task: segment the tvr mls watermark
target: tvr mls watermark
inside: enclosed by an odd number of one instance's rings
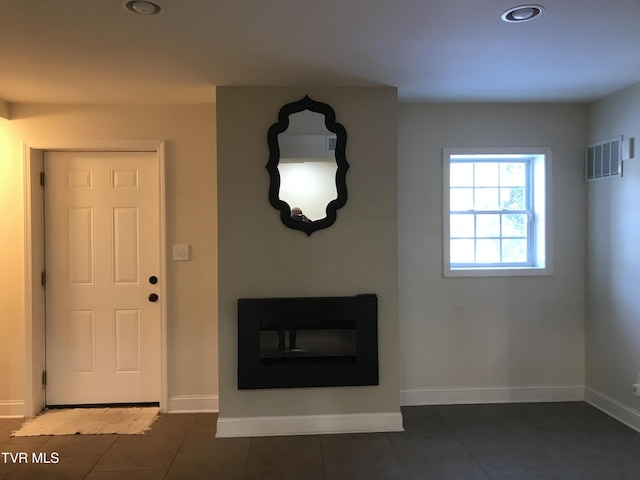
[[[0,452],[3,464],[57,464],[60,460],[59,454],[56,452],[34,452],[30,454],[26,452]]]

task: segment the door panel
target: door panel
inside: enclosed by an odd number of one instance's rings
[[[78,286],[81,285],[94,285],[94,240],[93,236],[94,226],[94,209],[90,207],[75,208],[71,207],[67,209],[67,245],[60,245],[67,250],[63,253],[68,258],[69,272],[69,284]]]
[[[139,152],[47,152],[45,156],[45,229],[47,284],[46,289],[46,354],[48,378],[46,393],[48,405],[103,403],[156,402],[160,400],[161,350],[161,304],[148,301],[149,294],[160,292],[159,284],[151,285],[146,279],[153,275],[158,276],[160,266],[159,215],[159,175],[155,153]]]

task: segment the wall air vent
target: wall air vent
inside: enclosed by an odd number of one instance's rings
[[[592,144],[587,147],[586,158],[586,181],[592,181],[617,176],[621,176],[622,171],[621,152],[622,136]]]
[[[327,135],[327,151],[334,152],[335,152],[337,143],[337,136],[333,135],[329,135],[328,137]]]

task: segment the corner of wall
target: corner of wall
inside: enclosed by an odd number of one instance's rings
[[[0,118],[3,118],[9,120],[11,119],[11,112],[10,103],[4,100],[0,99]]]
[[[588,387],[585,390],[585,401],[628,426],[639,432],[640,432],[640,411],[623,404],[611,397]]]

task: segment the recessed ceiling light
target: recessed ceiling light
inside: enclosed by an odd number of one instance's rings
[[[540,5],[523,5],[521,6],[514,7],[506,11],[502,15],[502,20],[506,22],[515,23],[522,22],[534,19],[541,14],[544,9],[544,7]]]
[[[161,7],[155,3],[145,0],[131,0],[124,3],[127,10],[133,13],[146,16],[153,15],[160,13]]]

